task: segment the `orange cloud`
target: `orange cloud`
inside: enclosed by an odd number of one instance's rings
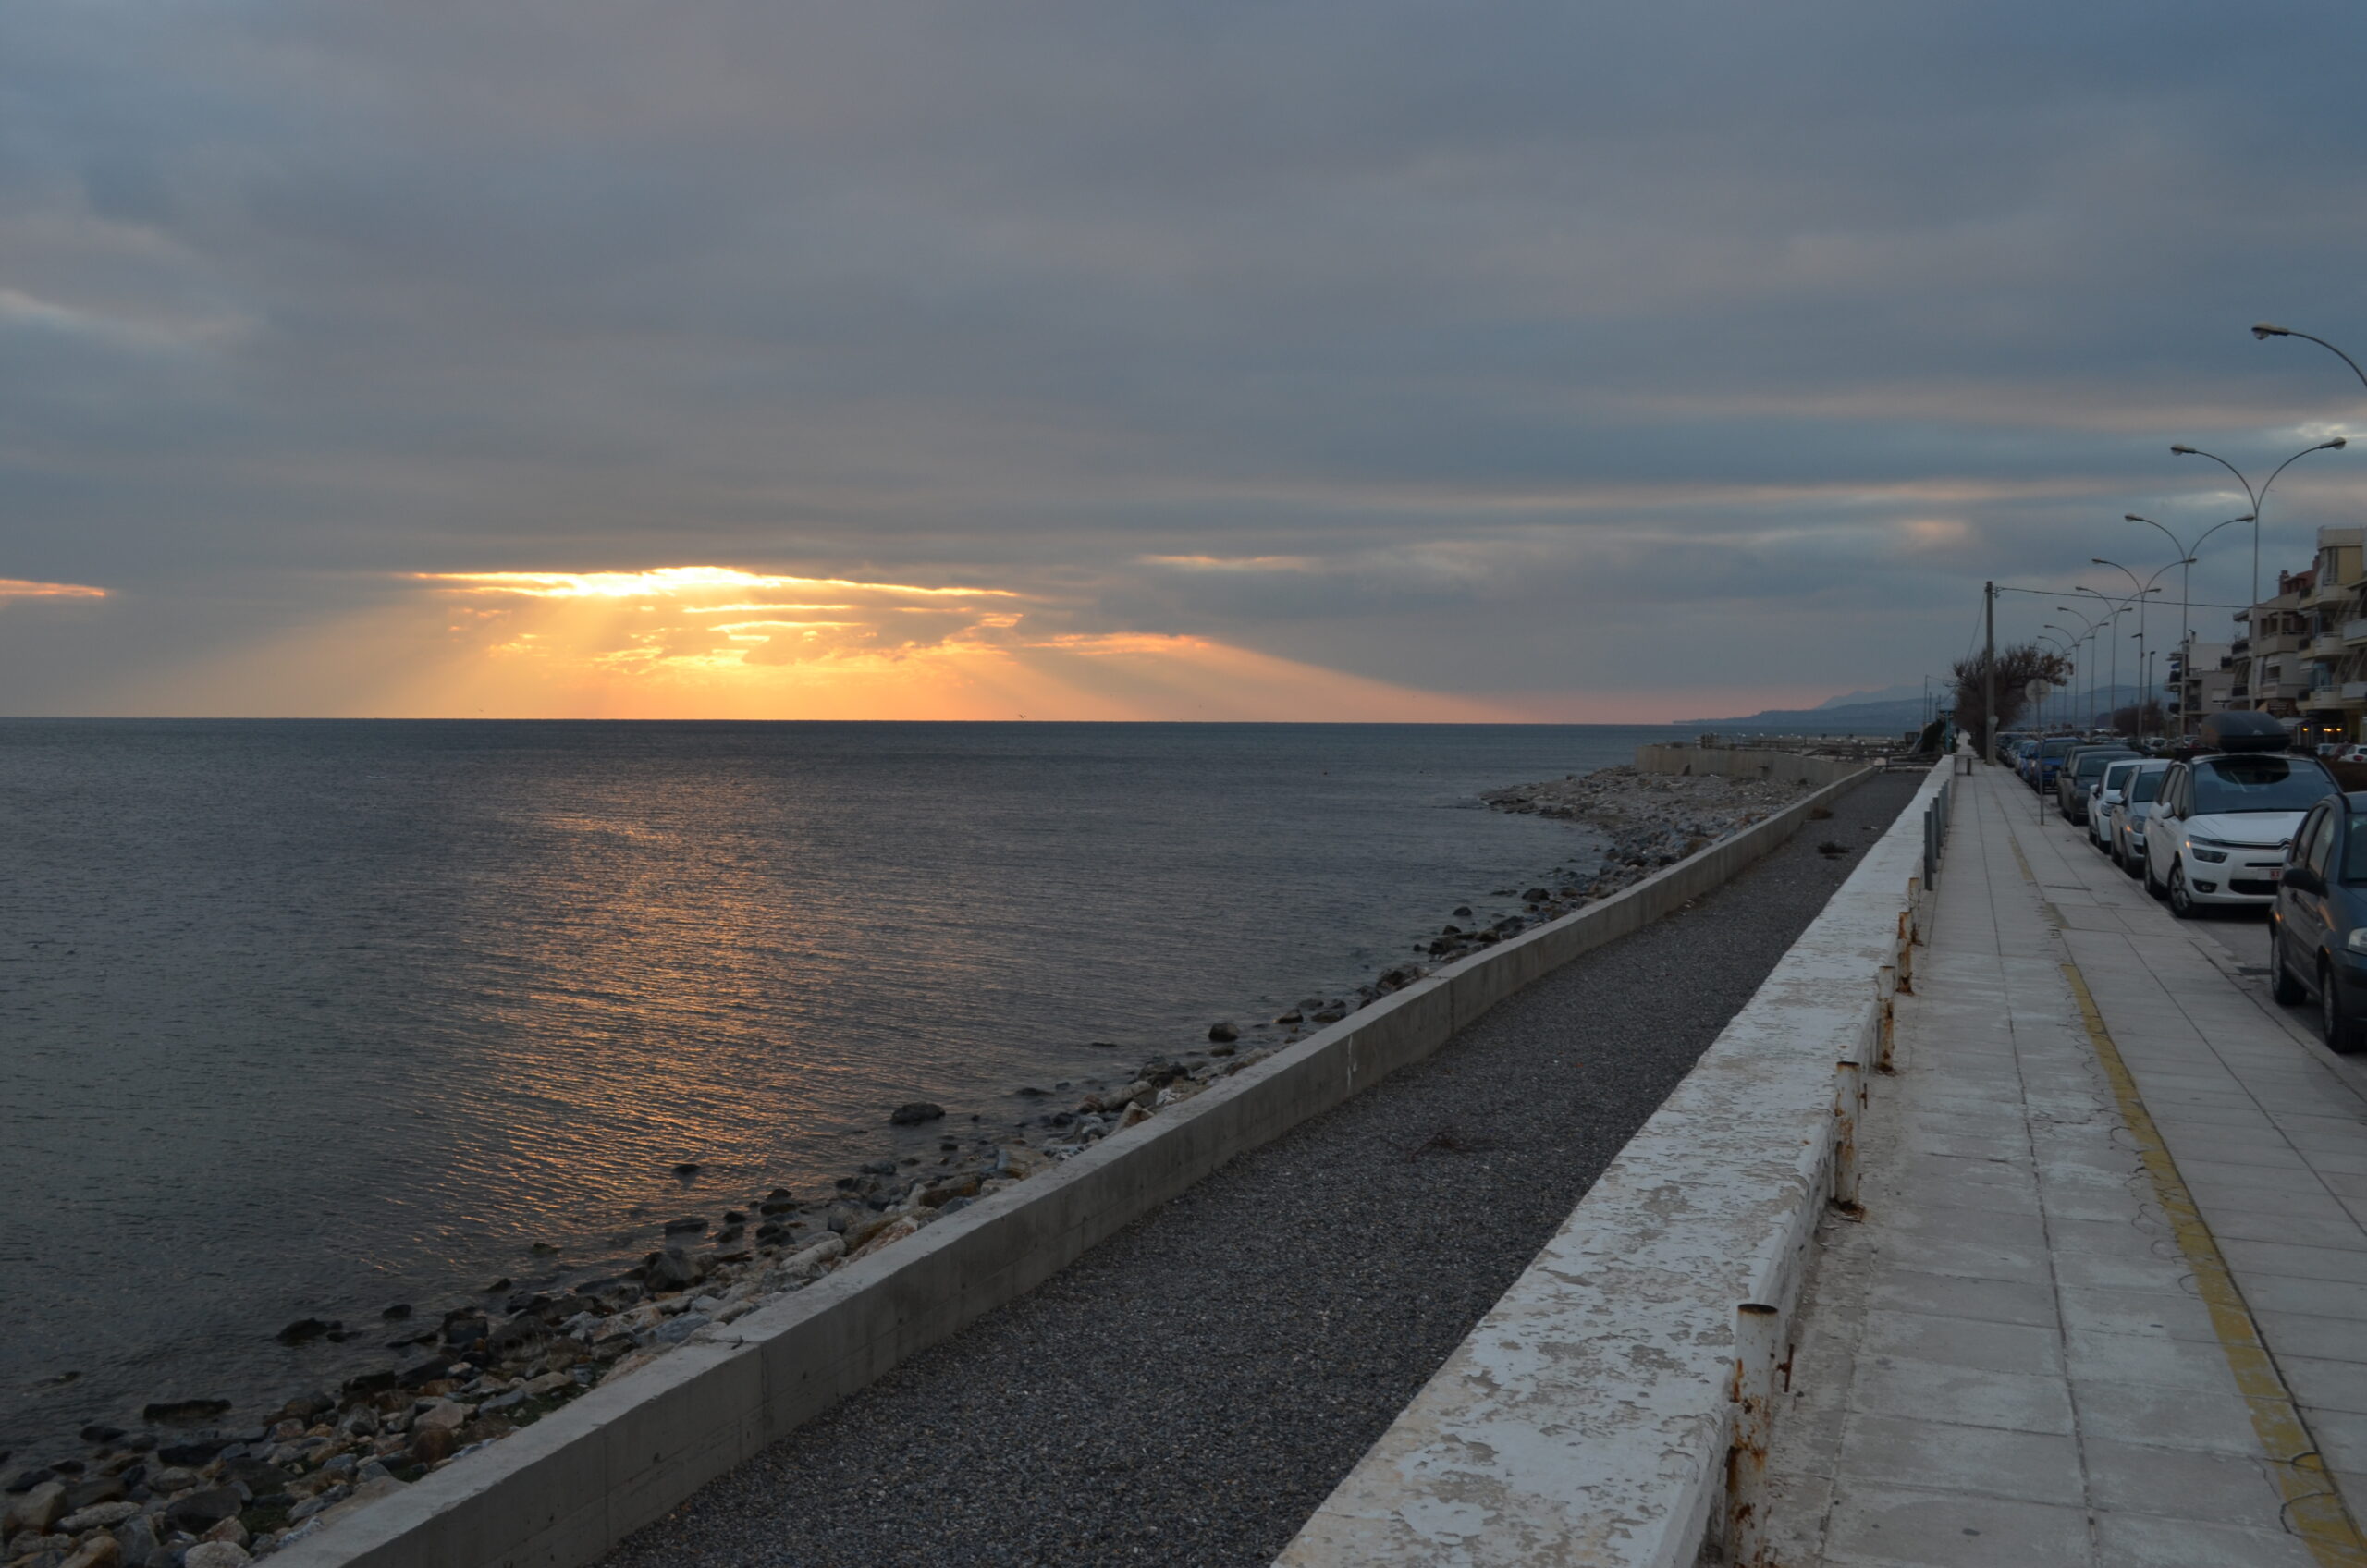
[[[100,587],[77,584],[23,580],[0,579],[0,601],[16,598],[103,598],[108,596],[108,591]]]
[[[942,586],[764,573],[715,565],[625,571],[437,572],[411,576],[428,594],[395,603],[345,631],[338,657],[347,668],[395,670],[366,693],[347,692],[337,711],[600,717],[1494,720],[1519,717],[1496,704],[1391,685],[1194,636],[1128,632],[1081,634],[1061,624],[1063,606],[1048,595],[982,585]],[[324,653],[274,656],[277,668],[325,668]]]

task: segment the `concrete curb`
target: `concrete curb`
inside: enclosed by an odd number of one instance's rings
[[[1623,1150],[1538,1257],[1281,1554],[1282,1568],[1576,1563],[1690,1568],[1713,1521],[1723,1525],[1729,1455],[1747,1463],[1748,1443],[1736,1436],[1738,1319],[1756,1324],[1771,1376],[1827,1194],[1854,1196],[1854,1109],[1885,1034],[1889,977],[1907,974],[1925,843],[1924,814],[1947,785],[1944,761],[1684,1082]]]
[[[592,1561],[721,1474],[908,1358],[1046,1280],[1090,1248],[1225,1163],[1437,1049],[1497,1002],[1547,973],[1709,892],[1786,840],[1816,808],[1872,771],[1864,768],[1604,900],[1455,962],[1074,1158],[722,1329],[708,1329],[665,1357],[276,1555],[282,1568],[567,1568]]]

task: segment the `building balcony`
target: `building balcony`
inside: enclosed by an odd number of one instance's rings
[[[2348,644],[2354,646],[2367,644],[2367,617],[2346,621],[2341,630],[2342,640]]]
[[[2367,701],[2367,680],[2345,682],[2340,689],[2341,697],[2346,701],[2354,700]]]
[[[2314,638],[2306,650],[2310,656],[2320,658],[2337,658],[2344,653],[2346,645],[2345,638],[2338,634],[2325,634]]]

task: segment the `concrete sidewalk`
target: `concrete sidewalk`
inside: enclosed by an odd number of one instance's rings
[[[1774,1561],[1784,1564],[2340,1564],[2367,1568],[2355,1518],[2367,1499],[2367,1108],[2355,1065],[2329,1055],[2265,997],[2265,936],[2256,922],[2177,923],[2052,814],[2042,827],[2034,796],[2008,775],[1987,767],[1962,780],[1929,942],[1897,1009],[1896,1076],[1878,1081],[1862,1134],[1864,1219],[1828,1219],[1793,1335],[1797,1350],[1772,1445]]]

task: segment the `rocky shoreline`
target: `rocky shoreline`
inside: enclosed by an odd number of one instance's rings
[[[398,1304],[372,1327],[300,1318],[278,1331],[285,1343],[386,1332],[393,1362],[233,1426],[227,1400],[190,1399],[148,1404],[139,1432],[103,1425],[82,1428],[85,1454],[18,1468],[0,1495],[0,1561],[9,1568],[230,1568],[328,1527],[340,1516],[540,1419],[591,1388],[629,1376],[680,1344],[711,1337],[738,1318],[1194,1096],[1225,1077],[1448,962],[1608,895],[1790,802],[1808,788],[1749,780],[1650,776],[1625,766],[1490,793],[1490,808],[1586,823],[1609,840],[1597,868],[1582,876],[1565,865],[1527,889],[1495,888],[1485,914],[1461,904],[1437,934],[1414,944],[1418,955],[1343,996],[1310,996],[1265,1023],[1211,1024],[1205,1047],[1142,1060],[1128,1072],[1018,1089],[1023,1102],[1058,1101],[1000,1133],[917,1100],[891,1110],[889,1124],[916,1130],[945,1124],[933,1153],[877,1158],[815,1197],[778,1188],[721,1212],[719,1224],[695,1214],[668,1224],[665,1243],[631,1270],[546,1291],[509,1291],[508,1280],[426,1322]]]

